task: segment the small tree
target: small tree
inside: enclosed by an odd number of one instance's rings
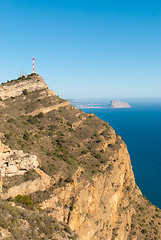
[[[36,116],[39,118],[43,118],[44,117],[44,113],[42,112],[41,112]]]
[[[23,92],[24,95],[28,95],[28,93],[27,89],[24,89]]]
[[[27,132],[25,132],[23,136],[23,137],[27,142],[29,140],[30,134]]]

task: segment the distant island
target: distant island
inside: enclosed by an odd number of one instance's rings
[[[80,109],[87,108],[131,108],[131,107],[128,103],[117,100],[112,100],[110,103],[110,104],[106,102],[100,102],[98,101],[92,102],[88,101],[90,102],[75,101],[72,99],[67,99],[69,100],[71,104]]]
[[[117,100],[112,100],[109,107],[112,108],[131,108],[131,107],[128,103],[119,101]]]

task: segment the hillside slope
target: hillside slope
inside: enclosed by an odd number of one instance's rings
[[[93,114],[87,114],[75,108],[67,101],[57,97],[53,91],[49,90],[43,79],[37,74],[31,74],[27,78],[13,81],[5,84],[5,94],[0,95],[1,99],[0,104],[0,116],[1,122],[0,129],[1,145],[0,149],[1,155],[1,198],[13,207],[20,205],[23,210],[40,215],[42,210],[48,216],[64,226],[62,231],[65,237],[71,239],[76,239],[78,234],[78,239],[82,240],[117,239],[161,239],[161,214],[160,210],[151,204],[141,193],[139,189],[136,185],[127,148],[120,136],[118,136],[109,124],[101,120]],[[57,239],[61,239],[62,235],[57,232],[57,236],[50,230],[50,236],[38,230],[35,234],[35,239]],[[14,239],[22,239],[23,230],[16,238],[8,226],[6,226],[6,230],[10,232]],[[0,221],[0,227],[4,228]],[[32,84],[37,87],[32,88]],[[15,92],[15,83],[17,84]],[[31,239],[34,239],[30,234]]]

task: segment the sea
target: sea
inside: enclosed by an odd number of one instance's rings
[[[140,189],[143,195],[153,204],[161,209],[161,102],[145,102],[141,103],[137,102],[131,104],[132,108],[117,109],[105,108],[86,108],[80,109],[87,113],[93,113],[101,119],[109,123],[114,129],[122,138],[126,144],[129,152],[136,182]]]

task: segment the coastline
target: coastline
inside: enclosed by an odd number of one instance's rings
[[[160,124],[161,114],[161,106],[160,101],[156,103],[133,103],[131,110],[125,109],[120,110],[118,109],[111,110],[111,108],[95,108],[91,109],[84,108],[85,113],[94,113],[98,117],[103,120],[109,123],[122,138],[127,145],[130,155],[136,182],[139,187],[144,195],[155,205],[161,209],[161,186],[157,183],[161,181],[161,166],[160,157],[161,159],[160,143],[159,139],[160,139],[161,128]]]
[[[103,107],[99,106],[101,107],[97,107],[91,106],[92,107],[83,106],[81,107],[77,106],[78,109],[94,109],[92,108],[97,109],[121,109],[125,108],[123,109],[132,108],[131,106],[129,107]]]

